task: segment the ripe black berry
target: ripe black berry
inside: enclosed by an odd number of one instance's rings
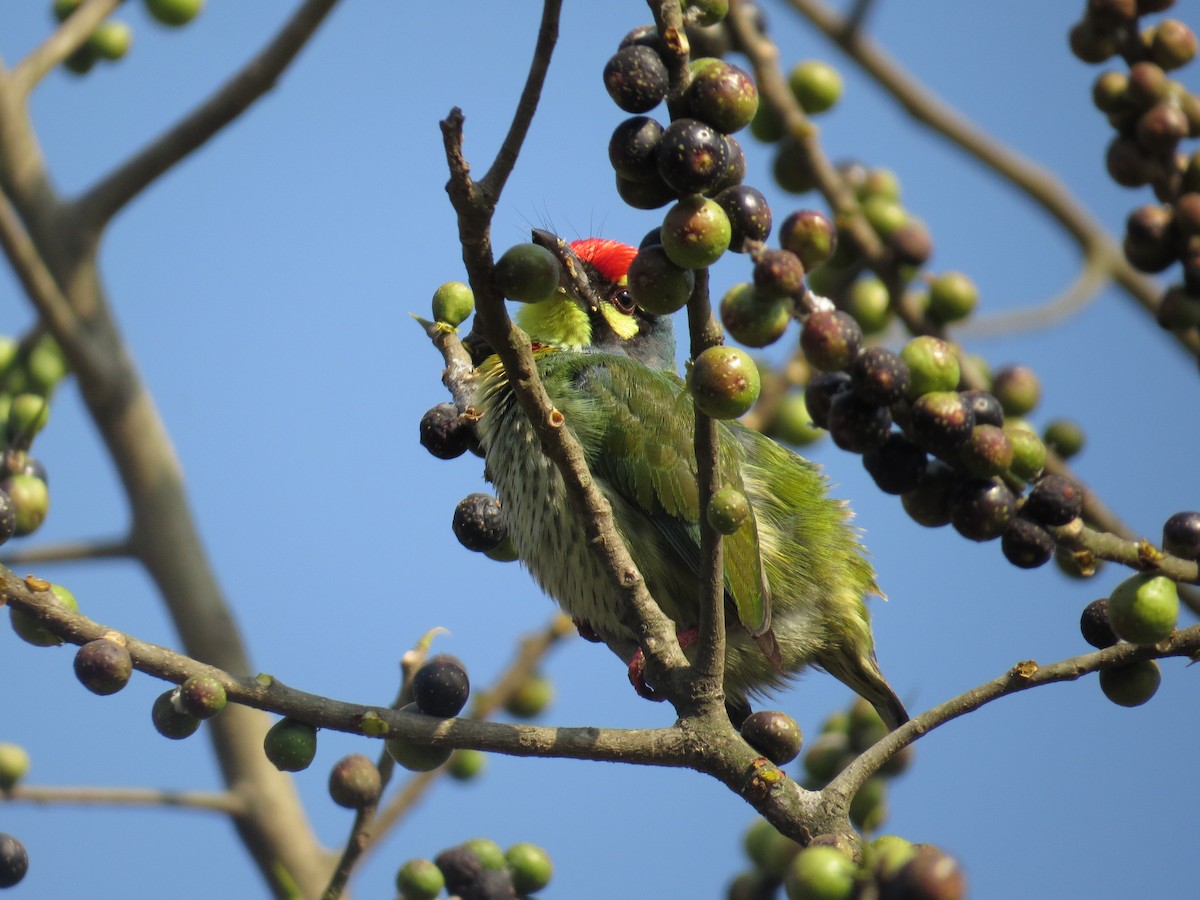
[[[669,87],[669,76],[665,65],[655,49],[641,44],[631,44],[620,49],[609,60],[605,67],[603,75],[606,89],[619,108],[631,113],[644,113],[658,105],[665,96]]]
[[[463,708],[469,695],[470,684],[466,670],[458,660],[445,654],[432,657],[413,676],[412,690],[413,698],[422,713],[436,717],[445,718],[456,716]]]
[[[723,135],[710,125],[695,119],[677,119],[663,131],[656,152],[658,172],[667,184],[681,194],[700,193],[709,190],[725,175],[729,162],[729,147]]]
[[[426,412],[420,421],[420,443],[434,456],[441,459],[452,459],[462,455],[469,448],[473,438],[471,426],[461,419],[455,406],[450,403],[440,403]]]
[[[721,132],[729,134],[737,131],[749,124],[758,108],[759,101],[757,88],[751,76],[740,68],[722,60],[716,60],[696,72],[686,94],[685,101],[692,116],[708,123]]]
[[[802,743],[802,733],[794,719],[781,712],[775,711],[762,711],[749,715],[740,726],[740,733],[748,744],[778,767],[790,762],[798,756]]]
[[[972,479],[962,483],[953,491],[950,502],[951,523],[961,535],[975,541],[987,541],[1000,536],[1008,527],[1015,517],[1016,509],[1015,497],[1009,488],[999,481],[987,479]]]
[[[862,350],[851,365],[850,372],[854,392],[865,402],[888,406],[903,398],[909,386],[910,377],[907,365],[896,353],[883,347],[875,346]]]
[[[23,879],[28,869],[28,854],[22,842],[18,839],[8,834],[0,833],[0,888],[6,888],[14,886]]]
[[[755,265],[753,277],[756,292],[765,299],[773,299],[798,296],[803,291],[805,270],[798,257],[789,251],[783,250],[764,250],[760,254]]]
[[[1044,476],[1036,482],[1023,508],[1023,512],[1035,521],[1047,525],[1065,525],[1080,515],[1083,503],[1083,493],[1079,485],[1064,476],[1052,474]]]
[[[5,543],[14,536],[16,529],[16,507],[11,498],[6,492],[0,490],[0,544]]]
[[[849,452],[864,453],[882,445],[891,429],[892,417],[889,408],[866,402],[852,392],[843,392],[833,398],[828,417],[828,429],[838,447]]]
[[[504,870],[497,870],[484,868],[473,882],[461,893],[461,900],[508,900],[517,897],[510,874]]]
[[[1055,544],[1053,539],[1044,528],[1026,518],[1018,517],[1012,521],[1001,537],[1001,549],[1007,560],[1019,568],[1030,569],[1039,567],[1049,561],[1053,555]]]
[[[874,480],[879,489],[886,493],[895,495],[904,494],[916,489],[924,475],[928,462],[928,454],[898,431],[889,434],[881,446],[864,454],[863,465]]]
[[[748,240],[763,241],[769,236],[772,225],[772,215],[770,207],[764,195],[755,188],[743,185],[739,185],[724,189],[713,198],[726,213],[730,223],[731,231],[730,249],[736,252],[745,252],[744,242]]]
[[[456,506],[452,523],[453,531],[462,545],[468,549],[478,552],[492,550],[501,545],[507,536],[507,525],[498,499],[490,495],[481,493],[472,493],[465,498]]]
[[[1108,598],[1103,598],[1091,602],[1084,609],[1081,616],[1080,625],[1081,632],[1086,642],[1092,646],[1101,650],[1114,645],[1119,641],[1111,626],[1108,615]]]
[[[836,229],[828,217],[816,210],[800,210],[787,215],[780,228],[779,239],[782,247],[794,253],[800,258],[806,269],[810,270],[827,261],[833,254],[837,246],[837,234]]]
[[[610,140],[608,150],[610,162],[619,176],[635,181],[655,181],[658,177],[656,153],[663,131],[661,124],[651,117],[636,116],[626,120],[616,127]]]
[[[1163,548],[1166,552],[1178,557],[1191,560],[1200,559],[1200,512],[1192,511],[1175,513],[1163,525]]]
[[[846,369],[858,354],[862,339],[862,331],[857,322],[845,312],[831,310],[818,310],[809,315],[801,333],[800,343],[805,356],[814,367],[823,371],[832,371]]]
[[[843,372],[819,372],[811,378],[805,390],[805,403],[813,423],[820,428],[828,428],[830,406],[835,395],[851,389],[851,377]]]
[[[483,871],[483,866],[477,854],[468,848],[459,846],[446,849],[437,855],[435,862],[445,878],[447,891],[451,894],[462,894],[475,882]]]
[[[956,391],[935,391],[918,397],[911,405],[911,427],[913,435],[917,442],[933,452],[946,453],[955,451],[969,440],[975,423],[972,413]]]

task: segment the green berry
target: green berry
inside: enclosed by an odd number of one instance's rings
[[[1013,455],[1011,469],[1012,474],[1029,483],[1035,480],[1043,473],[1046,457],[1046,449],[1040,438],[1026,425],[1019,420],[1005,422],[1003,429],[1012,446]]]
[[[34,533],[43,523],[48,513],[50,499],[47,485],[44,479],[32,474],[18,473],[0,481],[0,488],[11,500],[14,510],[14,535],[19,537]]]
[[[768,346],[778,340],[786,330],[791,321],[794,307],[791,297],[769,299],[760,295],[753,285],[746,281],[735,285],[722,298],[719,308],[722,323],[733,339],[746,346],[757,348]]]
[[[512,878],[514,888],[519,896],[527,896],[543,888],[550,883],[553,873],[553,864],[547,852],[540,846],[530,843],[518,843],[509,847],[505,854],[508,870]]]
[[[50,413],[49,402],[45,397],[38,394],[23,393],[13,397],[9,411],[6,428],[7,436],[10,443],[19,442],[26,446],[48,423]]]
[[[441,894],[445,884],[445,879],[441,871],[433,861],[425,859],[412,859],[403,864],[397,872],[395,883],[402,900],[434,900]]]
[[[154,702],[151,713],[153,726],[160,735],[172,740],[183,740],[196,732],[200,725],[200,720],[179,710],[175,703],[175,689],[162,693]]]
[[[1135,644],[1152,645],[1168,637],[1175,629],[1179,612],[1179,602],[1177,584],[1164,576],[1140,572],[1120,583],[1110,595],[1108,609],[1109,620],[1114,632],[1123,639]]]
[[[505,297],[519,302],[538,303],[551,299],[559,288],[562,272],[560,262],[550,250],[537,244],[523,243],[509,248],[496,262],[494,273],[495,284]]]
[[[873,195],[866,198],[861,205],[862,215],[882,239],[887,240],[898,234],[910,221],[910,216],[900,203],[887,197],[879,195]]]
[[[515,718],[528,719],[538,716],[548,707],[553,700],[555,692],[553,682],[542,673],[534,673],[525,680],[504,703],[505,710]]]
[[[1134,707],[1142,705],[1150,700],[1156,692],[1161,682],[1161,673],[1156,660],[1145,660],[1103,670],[1099,674],[1100,685],[1105,696],[1115,704],[1126,707]]]
[[[865,751],[887,735],[888,729],[871,703],[862,698],[856,698],[849,709],[846,728],[850,749],[856,753]]]
[[[215,677],[207,675],[192,675],[180,685],[178,702],[182,710],[199,719],[208,719],[220,713],[227,705],[227,696],[224,686]]]
[[[795,65],[789,74],[789,85],[794,95],[806,112],[810,114],[819,114],[832,108],[840,99],[843,87],[841,76],[832,66],[818,60],[808,60]]]
[[[707,518],[714,530],[723,535],[731,535],[737,531],[749,516],[750,510],[749,502],[743,492],[732,486],[726,485],[719,490],[711,497],[707,511]]]
[[[661,230],[662,246],[668,258],[678,266],[689,269],[698,269],[710,266],[717,261],[729,246],[732,238],[731,226],[727,215],[720,205],[713,200],[697,195],[691,195],[680,200],[666,213]]]
[[[163,24],[174,27],[183,26],[195,18],[203,8],[205,0],[145,0],[146,6],[149,12],[154,19]]]
[[[889,294],[886,286],[882,280],[872,275],[856,279],[846,292],[843,309],[858,322],[864,334],[871,335],[877,334],[885,330],[892,318]]]
[[[860,831],[871,832],[882,826],[887,814],[886,800],[887,786],[884,778],[877,776],[868,780],[852,799],[849,809],[850,820]]]
[[[793,860],[801,849],[797,843],[783,835],[769,822],[762,818],[758,818],[751,824],[743,839],[743,847],[749,859],[765,874],[775,879],[781,879]]]
[[[738,348],[726,346],[717,346],[706,349],[695,360],[689,374],[689,384],[697,407],[702,413],[716,419],[734,419],[748,411],[757,400],[761,386],[758,368],[750,356]]]
[[[36,646],[56,646],[63,643],[62,639],[40,624],[35,616],[10,605],[10,622],[15,633],[23,640]],[[79,610],[78,603],[72,592],[60,585],[51,585],[50,589],[54,600],[74,614]]]
[[[850,747],[848,735],[843,731],[826,731],[821,734],[810,744],[803,761],[804,770],[811,780],[822,787],[838,774],[857,755]]]
[[[435,321],[445,323],[455,327],[467,319],[474,311],[474,295],[469,285],[455,280],[441,284],[435,291],[432,298],[432,311]]]
[[[908,341],[901,349],[900,356],[909,367],[910,382],[907,394],[909,400],[934,391],[952,391],[957,389],[961,373],[958,359],[951,346],[940,339],[930,336],[919,336]]]
[[[855,863],[839,850],[825,846],[810,846],[799,853],[788,869],[784,879],[784,886],[788,900],[849,900],[853,895],[856,871]]]
[[[479,776],[487,766],[487,755],[481,751],[465,748],[452,752],[447,769],[448,774],[457,781],[469,781]]]
[[[345,808],[359,810],[373,805],[378,802],[382,789],[382,779],[378,768],[372,760],[361,754],[350,754],[339,760],[331,770],[328,785],[330,796],[336,804]]]
[[[820,439],[826,432],[814,424],[808,409],[804,390],[788,391],[781,400],[768,430],[769,436],[796,447],[806,446]]]
[[[956,322],[966,318],[973,312],[978,303],[978,290],[969,277],[959,272],[947,272],[933,278],[929,285],[927,316],[936,323],[947,323]]]
[[[507,865],[504,851],[496,842],[490,839],[481,837],[469,839],[461,846],[475,853],[484,868],[496,871],[502,871],[506,869]]]
[[[398,765],[410,771],[421,772],[432,771],[445,763],[450,757],[453,751],[449,748],[437,747],[406,742],[400,739],[388,739],[385,743],[386,751]]]
[[[269,761],[279,770],[293,772],[302,771],[310,765],[315,757],[317,746],[317,729],[309,723],[289,717],[285,717],[274,724],[267,733],[264,739],[264,751]]]
[[[20,782],[27,773],[30,766],[30,761],[28,753],[22,746],[12,743],[0,742],[0,792],[8,791]]]
[[[1035,408],[1040,400],[1041,388],[1037,376],[1030,368],[1023,366],[1009,366],[1000,370],[994,377],[992,392],[1000,402],[1007,416],[1023,416]]]
[[[1061,458],[1065,460],[1072,458],[1083,449],[1086,439],[1085,433],[1076,422],[1065,419],[1056,419],[1048,423],[1043,433],[1043,441],[1047,448],[1052,449]]]
[[[915,855],[916,851],[911,842],[897,835],[881,835],[873,840],[867,848],[866,858],[870,869],[879,880],[886,880],[893,875]]]
[[[119,60],[125,56],[132,44],[133,36],[132,30],[128,24],[123,22],[110,20],[101,23],[88,38],[88,44],[95,52],[98,57],[111,61]]]

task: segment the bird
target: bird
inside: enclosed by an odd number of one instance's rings
[[[537,371],[550,399],[583,449],[593,480],[611,505],[614,522],[656,603],[682,634],[696,634],[704,592],[700,571],[700,501],[694,445],[695,412],[687,385],[677,374],[671,317],[648,315],[634,304],[625,275],[637,249],[609,238],[587,238],[568,243],[545,230],[534,230],[532,241],[552,251],[563,266],[559,287],[548,301],[521,305],[516,320],[531,339]],[[828,672],[871,703],[890,729],[908,720],[908,714],[878,667],[865,596],[880,592],[847,504],[829,497],[827,480],[817,465],[734,420],[717,422],[720,478],[745,494],[751,513],[734,534],[723,539],[727,629],[724,691],[731,710],[783,688],[810,665]],[[622,596],[589,548],[583,516],[570,505],[561,473],[544,452],[495,355],[480,363],[475,397],[476,429],[516,554],[538,584],[581,628],[608,642],[637,642],[626,623]]]

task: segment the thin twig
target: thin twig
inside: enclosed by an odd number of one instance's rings
[[[338,0],[306,0],[264,48],[213,94],[186,116],[103,178],[75,202],[76,211],[87,230],[98,232],[115,214],[156,179],[199,147],[239,116],[253,103],[273,87],[285,69],[296,57]]]
[[[976,314],[954,328],[954,339],[998,338],[1046,329],[1063,321],[1083,310],[1109,282],[1110,277],[1104,265],[1088,260],[1077,276],[1065,290],[1038,306],[992,314]]]
[[[182,808],[218,812],[237,817],[246,813],[248,804],[245,798],[233,792],[174,791],[132,787],[80,787],[19,785],[6,792],[0,791],[0,804],[7,802],[47,805],[124,806]]]
[[[101,559],[120,558],[131,558],[135,556],[134,549],[128,537],[113,539],[100,539],[89,541],[69,541],[18,548],[0,556],[0,565],[11,567],[30,564],[72,562]]]
[[[13,86],[22,95],[28,95],[45,76],[74,52],[84,45],[97,26],[120,5],[123,0],[88,0],[74,10],[45,41],[32,51],[13,68],[12,75]]]

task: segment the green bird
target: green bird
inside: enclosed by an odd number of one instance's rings
[[[694,411],[690,393],[676,373],[671,319],[646,315],[632,303],[624,277],[636,250],[619,242],[593,238],[567,244],[548,232],[534,231],[534,241],[555,252],[564,266],[560,288],[550,300],[521,307],[516,318],[533,342],[537,370],[549,397],[582,447],[597,485],[611,504],[615,523],[656,602],[682,635],[696,634],[702,591],[700,573],[700,502],[694,450]],[[907,711],[878,668],[864,595],[879,591],[845,503],[828,498],[826,481],[817,466],[736,422],[719,422],[718,427],[720,479],[744,493],[752,511],[735,533],[723,539],[727,634],[725,692],[731,704],[746,707],[749,698],[783,686],[809,665],[821,667],[869,701],[891,729],[908,720]],[[476,398],[479,436],[516,552],[541,587],[582,627],[609,641],[637,642],[634,633],[623,624],[620,596],[587,545],[582,517],[570,506],[560,472],[546,456],[512,391],[497,357],[482,362]]]

